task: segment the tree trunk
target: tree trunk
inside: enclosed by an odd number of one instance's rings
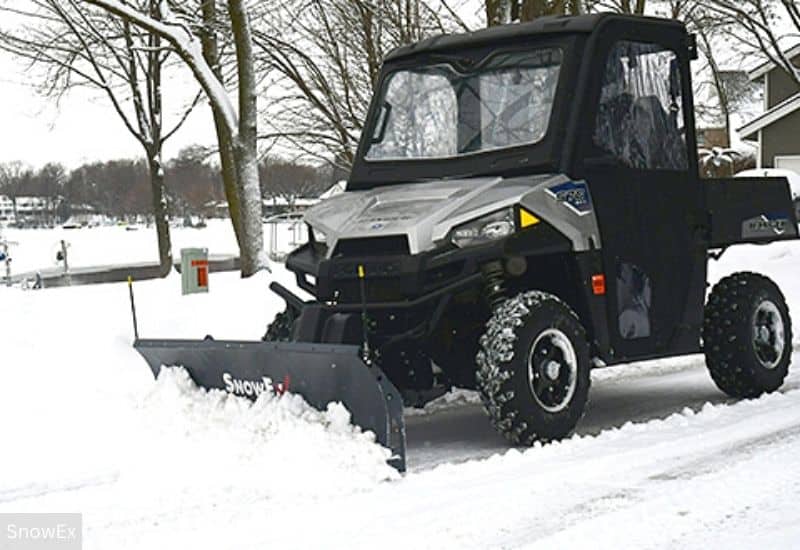
[[[220,112],[212,103],[212,112],[217,135],[222,179],[224,191],[234,232],[240,249],[243,247],[243,236],[241,206],[241,199],[237,185],[238,178],[235,164],[233,140]]]
[[[257,162],[257,100],[253,45],[249,19],[242,0],[228,0],[228,9],[236,47],[237,69],[239,83],[239,135],[233,150],[235,160],[237,177],[237,188],[241,202],[240,216],[242,233],[240,249],[242,277],[249,277],[266,265],[263,242],[262,205]]]
[[[222,178],[226,198],[233,227],[239,248],[242,248],[241,230],[240,199],[237,188],[237,177],[231,137],[221,113],[213,101],[211,103],[212,111],[217,135]],[[217,16],[216,0],[204,0],[201,5],[203,22],[203,28],[200,34],[203,56],[219,81],[223,82],[222,73],[219,61],[219,50],[218,41],[214,30]]]
[[[505,23],[506,1],[504,0],[485,0],[485,4],[487,27],[499,25]]]
[[[169,274],[173,266],[173,261],[167,202],[163,169],[160,159],[160,153],[153,151],[148,151],[148,164],[153,204],[153,211],[157,235],[160,267],[159,276],[164,277]]]
[[[243,196],[243,207],[241,211],[242,231],[242,244],[240,248],[241,272],[243,277],[248,277],[254,274],[266,264],[262,256],[263,246],[263,234],[261,204],[261,196],[258,181],[257,156],[255,150],[239,143],[234,150],[234,155],[236,160],[237,180],[241,183],[239,191]]]

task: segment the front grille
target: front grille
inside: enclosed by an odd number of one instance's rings
[[[396,236],[376,237],[345,239],[339,240],[334,251],[333,257],[363,257],[397,255],[408,255],[410,251],[407,237],[403,235]]]

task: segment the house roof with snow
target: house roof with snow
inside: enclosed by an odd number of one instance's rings
[[[756,139],[759,131],[775,122],[800,109],[800,91],[796,94],[788,98],[782,102],[774,106],[743,126],[738,130],[744,139]]]
[[[756,80],[762,77],[775,68],[776,68],[775,61],[769,60],[755,67],[748,71],[748,77],[752,80]],[[792,59],[800,55],[800,43],[784,51],[784,54],[787,58]]]
[[[759,150],[757,164],[758,168],[783,168],[793,170],[800,173],[800,139],[798,139],[798,128],[800,128],[800,83],[795,75],[788,72],[779,64],[771,61],[762,64],[748,72],[750,80],[761,80],[764,84],[764,111],[737,130],[743,139],[757,141]],[[800,69],[800,43],[784,51],[783,56]]]

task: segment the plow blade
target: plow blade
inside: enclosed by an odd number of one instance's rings
[[[281,394],[286,391],[300,395],[313,407],[324,411],[329,402],[341,402],[350,412],[354,424],[375,434],[377,441],[391,451],[390,464],[401,472],[405,471],[405,429],[403,417],[403,401],[398,391],[378,367],[366,365],[360,357],[360,350],[357,346],[324,344],[199,340],[140,340],[134,342],[134,347],[146,360],[156,378],[163,366],[183,366],[197,385],[207,389],[218,389],[253,399],[265,391]]]

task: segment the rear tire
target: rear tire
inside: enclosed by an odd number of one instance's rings
[[[537,441],[544,442],[561,439],[571,434],[584,411],[590,384],[590,356],[585,331],[574,312],[554,295],[530,290],[500,304],[487,324],[487,330],[481,339],[476,380],[485,407],[495,428],[511,442],[520,445],[530,445]]]
[[[729,396],[739,398],[753,398],[777,390],[783,383],[787,375],[792,353],[792,339],[791,320],[785,299],[777,286],[770,279],[758,274],[743,272],[724,278],[714,286],[705,309],[703,337],[706,362],[712,378],[718,387]]]

